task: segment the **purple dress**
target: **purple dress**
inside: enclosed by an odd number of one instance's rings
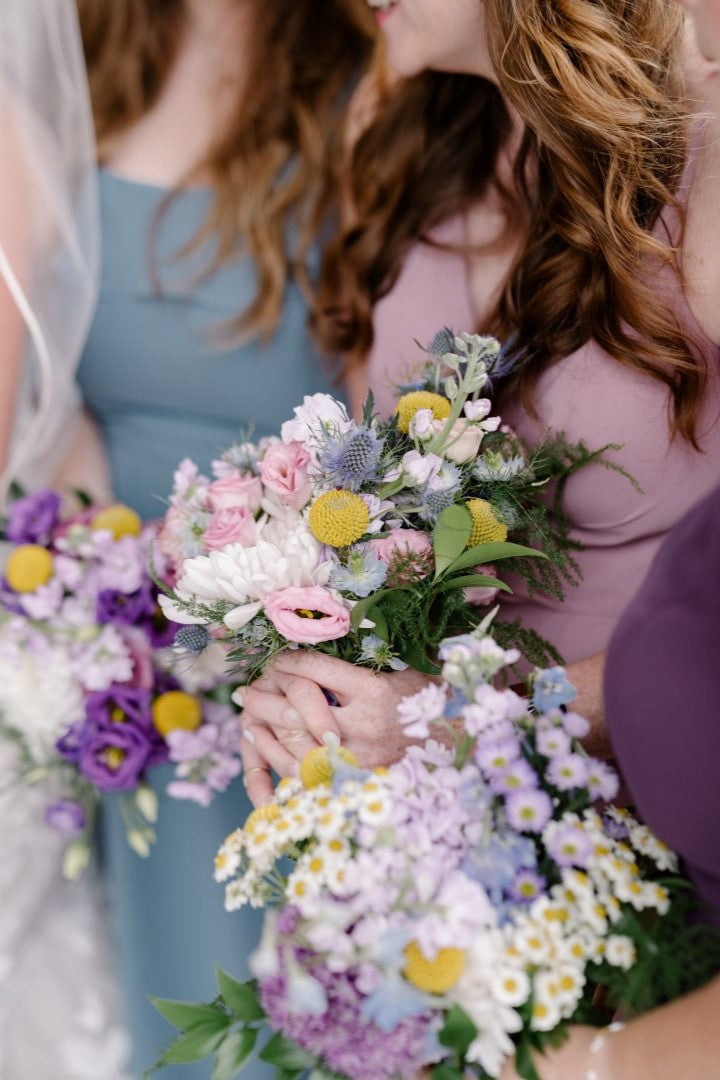
[[[605,685],[607,721],[616,755],[641,818],[681,856],[708,909],[708,919],[720,925],[720,716],[718,705],[720,665],[720,487],[696,506],[668,536],[653,563],[647,579],[618,624],[609,647]]]

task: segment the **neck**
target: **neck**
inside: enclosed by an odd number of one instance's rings
[[[234,33],[247,26],[252,5],[246,0],[184,0],[184,10],[190,32],[206,38],[221,41],[225,40],[229,32]]]

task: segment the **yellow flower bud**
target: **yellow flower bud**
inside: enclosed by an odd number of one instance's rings
[[[48,582],[53,575],[54,569],[53,557],[48,550],[39,545],[29,544],[18,547],[12,552],[7,561],[5,571],[6,580],[13,590],[20,593],[30,593]]]
[[[138,514],[130,508],[122,504],[114,504],[99,511],[92,520],[92,529],[97,530],[105,530],[110,531],[116,540],[124,536],[139,536],[142,530],[142,523]]]
[[[258,824],[265,822],[271,822],[277,820],[281,815],[281,810],[279,806],[273,803],[269,803],[256,808],[250,813],[243,827],[243,832],[251,832],[256,828]]]
[[[507,539],[508,531],[506,525],[498,520],[489,502],[482,499],[471,499],[465,505],[471,515],[472,521],[472,529],[468,544],[468,548],[481,544],[503,542]]]
[[[417,941],[411,941],[405,949],[406,966],[403,973],[407,981],[420,990],[435,994],[444,994],[456,984],[464,970],[466,955],[464,951],[456,948],[444,948],[439,950],[433,960],[426,959]]]
[[[300,779],[306,789],[312,789],[322,785],[329,786],[334,775],[331,760],[331,750],[326,746],[320,746],[309,751],[304,757],[300,767]],[[332,753],[336,755],[347,764],[353,766],[358,766],[358,761],[354,754],[340,746],[333,749]]]
[[[448,399],[436,393],[421,390],[408,393],[399,398],[395,411],[398,417],[398,429],[407,435],[409,431],[410,423],[415,414],[421,409],[431,409],[436,420],[445,420],[450,416],[451,405]]]
[[[358,539],[366,532],[369,525],[369,511],[366,503],[359,495],[340,489],[335,489],[318,497],[310,508],[308,520],[311,531],[317,540],[334,548],[339,548],[348,546]]]
[[[191,695],[179,690],[173,690],[160,695],[154,702],[152,706],[153,725],[161,735],[166,736],[173,730],[179,730],[192,731],[198,728],[202,722],[202,713],[199,701]]]

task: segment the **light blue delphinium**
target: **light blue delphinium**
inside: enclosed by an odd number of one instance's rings
[[[538,712],[544,713],[568,704],[576,698],[576,691],[567,679],[565,669],[559,665],[539,672],[534,679],[532,705]]]
[[[355,596],[363,598],[368,596],[379,590],[384,584],[387,574],[387,564],[372,551],[363,547],[358,547],[350,551],[346,565],[338,565],[333,568],[329,581],[330,586],[344,593],[349,593]]]

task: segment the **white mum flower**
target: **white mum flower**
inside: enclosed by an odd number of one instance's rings
[[[283,443],[300,442],[311,452],[318,450],[323,443],[325,435],[343,433],[351,427],[352,423],[344,406],[330,395],[319,393],[304,396],[302,405],[295,407],[293,411],[295,419],[287,421],[282,425],[281,436]]]
[[[605,958],[609,964],[627,971],[633,966],[636,958],[636,951],[634,943],[629,937],[622,935],[612,935],[607,938],[605,945]]]
[[[4,723],[21,733],[27,747],[35,761],[42,762],[52,755],[55,742],[72,724],[84,717],[83,693],[70,658],[65,650],[49,646],[37,654],[21,647],[4,656],[2,678],[0,682],[0,710]]]

